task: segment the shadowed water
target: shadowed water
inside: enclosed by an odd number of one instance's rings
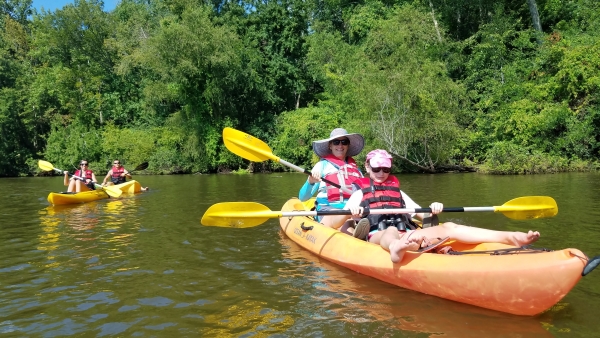
[[[45,337],[68,336],[102,337],[119,336],[148,337],[202,336],[227,337],[342,337],[349,336],[438,337],[593,337],[600,328],[597,318],[600,313],[600,269],[583,278],[573,291],[551,310],[537,317],[520,317],[499,313],[404,290],[336,266],[306,252],[279,232],[277,218],[255,228],[237,229],[201,226],[200,220],[206,209],[214,203],[229,201],[256,201],[278,211],[288,198],[296,195],[306,176],[299,174],[270,174],[266,175],[223,175],[137,176],[142,183],[151,187],[149,192],[118,200],[110,199],[80,205],[57,207],[49,206],[45,198],[49,192],[64,190],[61,177],[0,179],[0,190],[5,198],[0,207],[0,336],[14,337],[33,336]],[[442,214],[441,220],[501,230],[538,230],[543,234],[536,246],[554,248],[576,247],[592,257],[600,253],[597,199],[600,195],[599,175],[592,172],[538,176],[487,176],[474,174],[420,175],[399,175],[403,189],[424,207],[437,200],[448,206],[496,206],[518,196],[545,195],[555,197],[560,213],[554,218],[523,221],[510,220],[501,214],[482,212]]]

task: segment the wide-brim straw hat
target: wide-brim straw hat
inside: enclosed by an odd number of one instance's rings
[[[332,153],[329,147],[329,142],[332,140],[343,137],[347,137],[350,141],[349,147],[346,155],[351,157],[355,156],[361,152],[364,147],[364,139],[361,134],[353,133],[348,133],[345,129],[341,128],[335,128],[330,134],[330,138],[314,141],[313,142],[313,151],[321,158]]]

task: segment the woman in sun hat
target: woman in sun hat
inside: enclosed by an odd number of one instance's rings
[[[432,246],[431,240],[435,239],[441,243],[447,239],[459,241],[465,243],[484,243],[491,242],[502,243],[519,247],[536,241],[540,235],[537,231],[522,232],[496,231],[462,225],[451,222],[447,222],[438,226],[419,229],[410,225],[410,217],[402,217],[408,214],[383,215],[371,214],[360,220],[355,230],[356,233],[368,233],[367,241],[379,245],[390,253],[390,257],[393,262],[400,262],[406,250],[416,250],[423,246]],[[364,209],[421,208],[410,197],[400,190],[400,181],[391,174],[392,157],[386,150],[377,149],[367,153],[365,166],[368,176],[357,180],[353,183],[354,191],[344,208],[351,211],[352,215],[342,215],[328,216],[332,228],[339,228],[351,217],[358,218],[362,217]],[[443,203],[433,202],[430,206],[434,215],[443,211]],[[424,214],[415,214],[416,217],[423,219]]]
[[[356,163],[352,157],[360,153],[364,147],[364,140],[363,136],[357,133],[348,133],[344,128],[336,128],[330,134],[329,138],[318,140],[313,142],[313,151],[322,159],[311,169],[312,175],[307,180],[299,192],[299,199],[305,201],[309,199],[317,192],[316,204],[317,210],[323,210],[340,209],[344,208],[345,204],[351,193],[351,185],[353,181],[363,176]],[[321,180],[321,178],[336,183],[345,188],[345,191]],[[328,225],[326,216],[322,218],[321,223]]]

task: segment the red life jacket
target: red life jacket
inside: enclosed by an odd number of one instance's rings
[[[405,204],[400,193],[400,182],[395,176],[389,175],[386,181],[378,184],[368,177],[357,180],[354,183],[363,191],[363,198],[360,206],[380,209],[385,208],[404,208]]]
[[[122,177],[120,176],[123,172],[124,174],[125,169],[122,165],[118,168],[117,169],[114,165],[112,168],[112,171],[111,180],[114,184],[118,184],[125,183],[126,181],[126,177],[124,176]]]
[[[406,208],[400,189],[400,182],[395,176],[389,175],[385,182],[379,183],[375,182],[369,177],[357,180],[353,183],[363,192],[363,197],[360,206],[371,209],[402,208]],[[416,229],[416,225],[412,221],[409,214],[400,214],[396,216],[392,215],[368,215],[367,218],[370,222],[371,226],[370,231],[379,230],[383,230],[390,226],[396,226],[399,230],[412,229]]]
[[[355,161],[352,157],[347,157],[345,161],[339,159],[332,154],[330,154],[322,158],[332,164],[338,170],[327,175],[323,178],[347,188],[351,192],[351,185],[354,181],[363,177]],[[339,188],[333,186],[326,182],[328,201],[332,203],[341,202],[348,199],[351,194],[343,191]]]
[[[89,179],[92,180],[92,176],[93,172],[92,170],[85,170],[85,176],[82,176],[81,171],[82,170],[76,170],[74,174],[76,176],[77,176],[81,177],[85,179]]]

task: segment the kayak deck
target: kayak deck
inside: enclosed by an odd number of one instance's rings
[[[355,271],[407,289],[485,308],[520,315],[536,315],[552,307],[570,291],[579,280],[586,261],[583,253],[576,249],[567,249],[552,251],[536,251],[532,253],[493,255],[486,253],[477,253],[457,255],[447,255],[428,253],[407,252],[400,263],[391,262],[389,253],[377,245],[360,240],[334,229],[323,226],[308,217],[297,216],[280,218],[280,227],[290,239],[309,251],[327,260]],[[508,249],[512,246],[497,243],[475,244],[465,244],[457,242],[449,242],[454,251],[465,252]],[[283,206],[282,211],[305,210],[305,206],[296,198],[290,200]]]

